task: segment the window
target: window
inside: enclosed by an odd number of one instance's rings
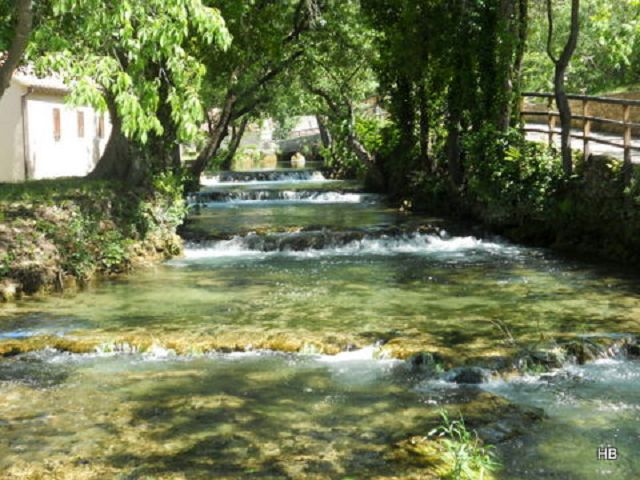
[[[77,114],[77,119],[78,137],[80,138],[84,138],[85,134],[85,125],[84,112],[78,111]]]
[[[101,139],[103,139],[105,135],[104,114],[100,114],[98,118],[97,127],[97,137]]]
[[[60,141],[61,137],[61,112],[59,108],[54,108],[53,111],[53,132],[54,140],[56,141]]]

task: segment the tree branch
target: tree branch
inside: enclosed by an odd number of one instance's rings
[[[558,58],[554,55],[552,46],[553,40],[553,32],[554,28],[553,21],[553,13],[552,0],[547,0],[547,12],[548,26],[547,49],[547,54],[554,64],[558,63]]]
[[[317,96],[321,98],[326,102],[330,109],[335,114],[339,114],[340,110],[339,106],[335,103],[330,94],[318,87],[315,87],[309,83],[305,81],[305,87],[312,93]]]
[[[234,157],[239,147],[249,121],[249,117],[245,116],[241,121],[239,126],[233,129],[232,137],[228,146],[228,150],[223,161],[221,166],[223,170],[227,170],[231,168]]]
[[[14,39],[13,38],[4,63],[0,65],[0,99],[10,85],[13,74],[20,62],[28,45],[33,27],[33,0],[16,0],[17,6],[17,21]]]

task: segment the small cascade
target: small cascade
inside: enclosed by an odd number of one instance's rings
[[[313,190],[270,190],[266,189],[254,190],[228,190],[223,190],[204,191],[189,195],[188,200],[189,205],[197,205],[210,208],[235,204],[245,204],[263,202],[313,203],[373,203],[380,200],[380,195],[353,192]]]
[[[217,186],[221,184],[230,183],[239,184],[246,183],[269,182],[298,182],[302,181],[313,182],[324,182],[328,181],[320,171],[307,169],[305,170],[275,170],[255,171],[237,172],[233,171],[223,172],[215,176],[203,178],[201,182],[204,186]]]
[[[444,231],[431,233],[407,232],[395,226],[371,231],[359,230],[338,231],[324,230],[259,235],[255,233],[243,236],[235,236],[227,240],[220,240],[189,244],[185,251],[185,260],[194,261],[211,258],[262,256],[266,254],[280,254],[305,257],[336,256],[358,256],[367,255],[374,256],[403,254],[426,255],[473,258],[474,252],[483,255],[504,255],[513,257],[518,254],[518,248],[507,244],[484,240],[474,237],[451,237]],[[182,264],[182,260],[175,260],[172,264]]]

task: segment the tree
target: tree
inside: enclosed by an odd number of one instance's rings
[[[234,0],[218,0],[210,2],[219,8],[225,18],[234,41],[230,49],[206,54],[207,73],[205,93],[206,101],[210,115],[209,121],[210,127],[208,136],[191,168],[191,176],[197,181],[210,162],[217,154],[232,124],[248,114],[252,114],[269,103],[274,86],[298,61],[305,54],[301,44],[302,36],[314,27],[322,6],[314,0],[297,0],[242,2]]]
[[[554,33],[553,24],[553,11],[552,0],[547,0],[548,30],[547,53],[554,64],[555,68],[554,79],[554,92],[556,102],[560,116],[561,130],[561,149],[563,169],[566,176],[570,176],[573,171],[573,166],[571,144],[570,140],[571,128],[571,110],[565,88],[565,81],[566,71],[577,46],[580,26],[579,20],[580,0],[572,0],[571,19],[571,26],[569,34],[560,56],[556,57],[553,48],[553,37]]]
[[[175,152],[179,143],[192,141],[198,134],[205,115],[201,95],[206,68],[199,54],[204,48],[225,49],[231,41],[218,9],[205,6],[200,0],[133,0],[125,2],[103,2],[99,0],[58,0],[54,7],[52,16],[43,21],[34,35],[34,57],[39,53],[42,57],[37,63],[41,71],[53,70],[61,73],[66,81],[73,86],[70,101],[75,104],[90,104],[101,110],[109,109],[114,129],[104,154],[92,175],[96,178],[114,178],[138,181],[144,179],[148,171],[176,166]]]
[[[416,172],[432,175],[447,175],[453,192],[461,192],[465,186],[465,170],[469,165],[464,153],[467,139],[483,129],[492,129],[493,136],[504,135],[515,122],[520,88],[521,67],[528,23],[528,0],[363,0],[363,5],[375,29],[380,32],[377,43],[380,56],[375,68],[381,92],[397,130],[399,139],[395,151],[385,163],[385,173],[401,190]],[[438,145],[438,151],[432,154],[430,145]],[[438,165],[439,157],[447,163]]]
[[[434,48],[437,26],[434,20],[438,15],[440,23],[446,23],[439,8],[440,2],[428,0],[363,0],[363,7],[372,26],[378,33],[375,39],[379,57],[374,66],[379,85],[380,95],[396,127],[396,142],[390,154],[381,162],[390,186],[406,184],[407,177],[416,169],[433,170],[434,165],[430,150],[432,127],[439,122],[432,103],[443,92],[432,66],[437,60]],[[443,41],[442,47],[447,48]]]
[[[627,86],[634,87],[640,79],[640,2],[636,0],[580,0],[580,39],[566,74],[566,85],[567,91],[590,94],[597,94]],[[524,88],[528,91],[544,92],[553,89],[553,83],[555,66],[547,56],[548,26],[547,2],[531,2],[530,15],[529,47],[524,58]],[[563,41],[568,37],[571,27],[572,2],[566,1],[553,3],[554,49],[559,50]]]
[[[5,26],[0,33],[0,100],[5,91],[10,85],[11,79],[16,69],[22,60],[24,54],[28,46],[33,27],[34,8],[32,0],[15,0],[15,14],[11,16],[11,12],[8,9],[9,5],[3,4],[0,8],[0,18],[6,17],[7,23],[3,25],[16,24],[8,28]],[[2,58],[2,53],[5,49],[3,44],[7,44],[6,54],[5,58]],[[7,9],[6,13],[1,11]]]
[[[377,52],[374,43],[375,32],[364,22],[359,0],[341,0],[327,3],[321,19],[323,23],[307,36],[304,43],[305,54],[301,61],[299,72],[301,87],[312,95],[307,101],[307,108],[318,115],[327,154],[334,165],[368,174],[373,182],[379,187],[383,184],[375,153],[358,134],[357,126],[362,116],[361,107],[366,100],[375,96],[377,84],[372,67],[377,58]],[[356,165],[349,165],[352,158]]]

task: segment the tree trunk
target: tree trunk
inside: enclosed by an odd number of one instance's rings
[[[497,102],[496,115],[496,125],[501,132],[506,132],[511,123],[514,89],[514,83],[519,73],[516,65],[518,44],[518,27],[515,2],[512,0],[500,0],[498,15],[498,24],[499,41],[497,45],[499,54],[498,73],[500,77],[500,91],[496,95],[495,101]]]
[[[228,147],[228,150],[221,166],[222,170],[230,170],[232,165],[233,159],[237,151],[249,121],[249,116],[244,116],[241,121],[239,126],[237,128],[233,128],[232,137]]]
[[[33,0],[16,0],[17,20],[15,34],[3,63],[0,66],[0,97],[1,99],[5,91],[9,88],[13,74],[20,62],[28,45],[33,27]]]
[[[348,128],[347,143],[352,151],[358,159],[366,168],[368,177],[371,181],[373,187],[377,189],[384,189],[384,177],[379,167],[378,167],[375,155],[368,151],[362,142],[357,137],[355,129],[355,116],[353,106],[349,101],[346,106],[348,114]]]
[[[327,123],[324,117],[320,115],[316,115],[316,119],[317,121],[320,134],[320,138],[323,146],[328,149],[330,149],[332,145],[332,139],[330,131],[327,127]]]
[[[423,81],[419,87],[418,93],[419,99],[419,126],[420,130],[419,135],[420,153],[422,166],[426,172],[433,172],[433,167],[429,149],[430,134],[429,115],[429,105],[426,90]]]
[[[348,143],[351,149],[359,160],[365,165],[367,169],[366,173],[368,186],[377,191],[383,191],[385,188],[385,181],[384,176],[378,166],[374,154],[373,156],[353,133],[348,136]]]
[[[152,161],[155,168],[162,171],[172,169],[177,172],[181,167],[180,148],[180,144],[178,140],[178,127],[174,121],[172,115],[172,109],[169,100],[169,82],[162,82],[159,91],[159,97],[160,101],[157,110],[156,115],[163,129],[163,133],[159,135],[152,133],[145,147],[146,156]],[[157,68],[166,68],[162,65],[158,65]]]
[[[107,97],[107,103],[109,110],[112,127],[112,131],[104,152],[98,163],[94,169],[88,176],[88,178],[95,179],[104,179],[124,181],[131,184],[140,184],[144,179],[144,160],[131,142],[124,134],[122,130],[122,122],[113,99]]]
[[[573,171],[572,153],[571,144],[571,120],[572,114],[569,102],[565,91],[564,80],[565,71],[561,66],[556,66],[554,82],[555,98],[560,117],[561,135],[561,150],[563,170],[566,176],[570,176]]]
[[[227,96],[225,103],[218,119],[215,123],[214,127],[205,146],[196,159],[191,168],[191,174],[195,182],[198,182],[202,174],[207,167],[212,158],[216,156],[222,143],[228,132],[229,126],[232,120],[232,116],[236,100],[236,96],[230,92]]]
[[[519,0],[518,11],[518,37],[516,51],[516,55],[514,63],[514,92],[512,105],[511,122],[511,126],[515,127],[519,125],[521,121],[522,100],[521,96],[522,92],[522,70],[524,57],[526,50],[529,26],[529,0]]]
[[[400,144],[401,154],[406,158],[411,157],[411,150],[415,144],[415,137],[414,133],[415,123],[415,116],[413,83],[404,76],[399,76],[397,80],[397,93],[395,96],[395,108],[400,130]]]
[[[461,154],[461,141],[462,123],[466,91],[467,87],[463,78],[464,72],[462,67],[467,62],[459,61],[452,82],[448,95],[447,103],[449,110],[446,120],[447,136],[446,143],[447,161],[448,172],[450,183],[456,191],[462,185],[464,178]]]
[[[462,185],[463,179],[463,173],[461,159],[460,134],[460,127],[459,120],[455,119],[450,119],[448,127],[447,144],[448,174],[451,184],[457,189]]]
[[[569,37],[559,58],[556,59],[552,51],[553,27],[553,13],[551,0],[547,0],[547,12],[549,24],[549,32],[547,46],[548,55],[555,64],[554,87],[555,98],[560,117],[561,130],[561,149],[563,169],[566,176],[570,176],[573,172],[573,166],[571,144],[571,110],[565,89],[565,79],[566,71],[577,46],[579,35],[579,20],[580,0],[572,0],[571,25]]]

